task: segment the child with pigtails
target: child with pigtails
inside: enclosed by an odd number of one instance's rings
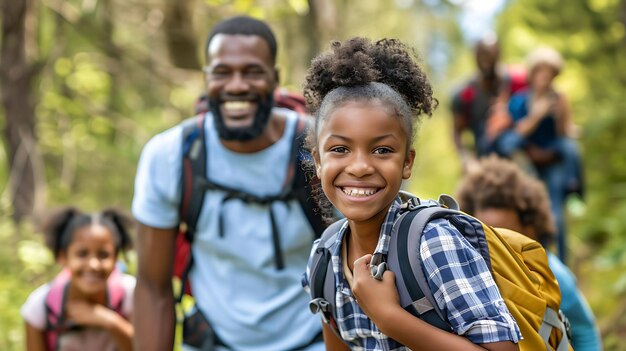
[[[62,270],[52,281],[36,289],[22,306],[21,313],[26,325],[26,345],[28,351],[61,350],[132,350],[133,327],[130,321],[133,308],[134,277],[122,273],[116,269],[119,254],[131,247],[131,239],[129,231],[132,220],[121,212],[114,209],[108,209],[92,214],[83,213],[77,209],[68,207],[58,211],[47,220],[44,226],[46,242]]]

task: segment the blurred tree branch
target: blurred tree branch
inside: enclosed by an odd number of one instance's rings
[[[36,97],[32,90],[33,82],[43,66],[43,62],[33,62],[27,59],[26,54],[26,23],[27,13],[33,6],[26,0],[3,0],[2,5],[2,40],[0,56],[0,87],[2,94],[2,103],[6,121],[4,136],[11,175],[9,180],[14,221],[18,222],[33,215],[36,203],[39,198],[38,194],[44,186],[42,170],[38,165],[41,161],[37,148],[37,138],[35,132],[35,115]]]
[[[185,69],[200,69],[200,62],[198,58],[197,41],[193,24],[192,8],[194,7],[195,0],[165,0],[164,25],[167,46],[170,59],[174,66]]]

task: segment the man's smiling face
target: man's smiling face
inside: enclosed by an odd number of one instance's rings
[[[215,116],[220,137],[229,140],[249,140],[259,135],[264,129],[270,114],[273,103],[272,94],[277,84],[277,73],[268,43],[261,36],[251,35],[236,35],[218,34],[212,39],[208,49],[208,59],[209,65],[205,68],[207,88],[211,110]]]

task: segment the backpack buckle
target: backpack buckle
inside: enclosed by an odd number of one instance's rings
[[[375,253],[372,258],[370,262],[370,271],[373,278],[380,281],[383,279],[383,275],[386,270],[387,270],[387,266],[386,262],[384,262],[382,258],[382,254],[378,253]]]
[[[322,298],[315,298],[309,302],[309,308],[312,313],[315,314],[322,312],[322,316],[324,316],[326,311],[327,313],[330,305],[328,301]]]
[[[460,210],[460,207],[458,203],[452,196],[445,194],[441,194],[438,199],[438,203],[446,208],[454,210]]]
[[[417,209],[421,204],[421,202],[419,198],[415,197],[411,197],[407,199],[406,205],[406,209],[412,211]]]

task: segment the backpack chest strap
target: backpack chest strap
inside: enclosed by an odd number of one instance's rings
[[[250,204],[268,205],[278,201],[285,202],[296,198],[294,192],[289,189],[283,190],[281,193],[274,195],[261,196],[250,193],[232,188],[209,180],[204,177],[196,177],[195,181],[196,183],[196,188],[201,191],[212,191],[214,190],[223,191],[225,195],[223,202],[236,199],[244,202]]]
[[[263,196],[259,196],[224,186],[210,181],[202,177],[197,177],[196,180],[199,183],[197,187],[201,191],[211,191],[213,190],[226,192],[219,207],[218,222],[218,237],[223,238],[225,234],[224,203],[233,200],[240,200],[247,204],[254,204],[267,206],[271,225],[272,242],[274,253],[274,258],[276,269],[283,270],[285,266],[278,223],[272,204],[275,202],[287,202],[296,198],[292,191],[285,191],[277,195]]]

